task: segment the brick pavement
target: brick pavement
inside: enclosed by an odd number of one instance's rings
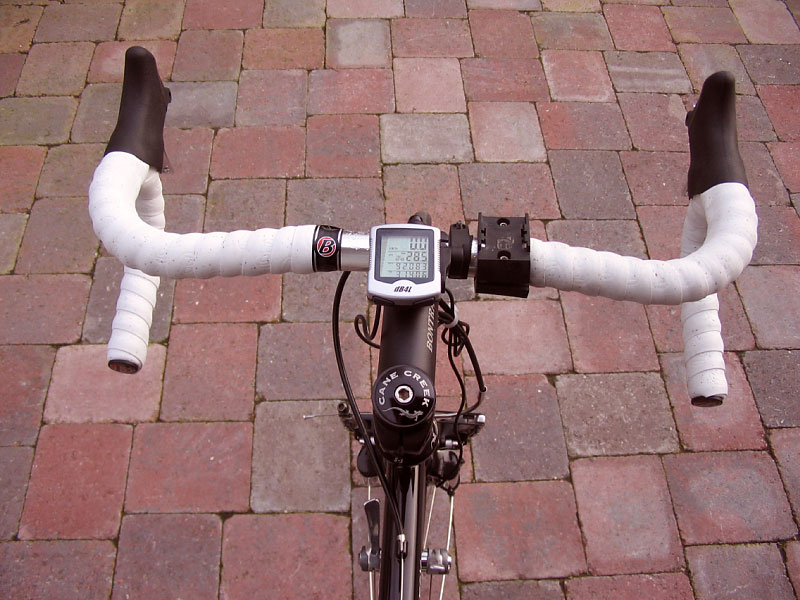
[[[689,158],[683,117],[707,74],[723,68],[736,74],[742,152],[759,209],[761,241],[752,266],[721,298],[732,393],[722,409],[692,408],[684,388],[677,311],[536,289],[528,300],[475,298],[467,286],[456,286],[489,382],[488,425],[468,450],[463,486],[455,501],[457,573],[446,586],[447,599],[533,598],[555,600],[650,598],[654,600],[796,598],[800,590],[800,157],[800,3],[796,0],[109,0],[95,2],[0,0],[0,598],[16,599],[241,598],[366,598],[365,583],[350,554],[364,543],[363,484],[348,468],[353,448],[335,418],[302,419],[305,414],[330,414],[340,393],[326,324],[334,278],[294,276],[162,283],[147,367],[135,379],[106,370],[103,357],[121,268],[94,239],[86,213],[86,189],[116,117],[124,49],[138,43],[152,50],[173,93],[165,137],[172,172],[164,176],[169,230],[183,232],[329,221],[356,230],[427,207],[439,227],[483,212],[530,213],[536,236],[649,257],[671,257],[687,202],[684,179]],[[376,359],[347,329],[344,345],[355,391],[366,398]],[[366,308],[363,278],[357,278],[343,311],[348,319]],[[458,388],[442,369],[442,395],[454,396]]]

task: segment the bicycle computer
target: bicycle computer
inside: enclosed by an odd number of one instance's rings
[[[412,305],[434,300],[442,293],[442,277],[440,271],[440,230],[432,226],[410,224],[374,226],[370,232],[370,258],[368,278],[368,298],[379,303],[399,305]]]

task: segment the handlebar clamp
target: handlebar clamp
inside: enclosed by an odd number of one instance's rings
[[[530,281],[530,233],[529,218],[527,214],[523,217],[489,217],[479,213],[478,222],[478,243],[477,272],[475,278],[475,289],[477,293],[485,293],[524,298],[528,296]]]

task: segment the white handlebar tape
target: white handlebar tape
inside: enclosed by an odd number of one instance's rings
[[[582,248],[574,248],[561,243],[531,240],[531,284],[540,287],[550,286],[563,290],[574,290],[589,295],[599,295],[618,300],[626,300],[649,304],[684,304],[683,319],[689,393],[693,399],[723,397],[727,392],[722,359],[722,348],[715,292],[723,288],[735,279],[749,262],[757,239],[757,219],[754,202],[746,186],[739,183],[721,183],[691,199],[684,228],[682,258],[667,261],[645,260]]]
[[[618,300],[627,300],[647,304],[679,304],[683,302],[698,300],[722,288],[735,279],[749,262],[756,241],[757,219],[753,201],[746,187],[737,183],[723,183],[692,199],[689,213],[690,227],[697,228],[695,221],[702,220],[702,229],[707,230],[700,247],[689,255],[667,261],[645,260],[584,248],[572,247],[559,242],[531,240],[531,285],[542,287],[550,286],[567,291],[574,290],[589,295],[599,295]]]
[[[682,334],[684,347],[684,362],[686,370],[687,387],[692,403],[703,406],[712,406],[720,404],[727,395],[728,389],[723,353],[724,349],[718,312],[719,306],[717,294],[713,293],[700,300],[681,303]],[[686,217],[682,234],[681,257],[687,257],[702,247],[708,232],[708,224],[700,202],[691,202]]]
[[[728,391],[723,353],[724,346],[721,334],[721,325],[718,315],[719,305],[717,295],[712,294],[701,300],[682,304],[681,315],[683,329],[684,359],[686,368],[688,392],[693,403],[701,405],[715,405],[721,403]]]
[[[753,200],[744,184],[722,183],[691,199],[684,228],[681,258],[667,261],[647,260],[531,239],[531,286],[544,286],[648,304],[683,304],[685,355],[690,397],[711,402],[727,394],[716,292],[732,282],[750,261],[757,237],[757,219]],[[109,348],[109,361],[120,361],[130,371],[138,370],[144,362],[159,276],[205,278],[214,276],[255,275],[267,273],[312,273],[312,249],[315,225],[223,233],[164,233],[164,202],[158,173],[136,157],[120,151],[106,155],[97,168],[90,189],[90,211],[96,233],[109,251],[127,265]]]
[[[127,373],[134,373],[143,367],[146,356],[153,311],[155,307],[160,278],[148,275],[136,269],[125,267],[115,314],[112,324],[112,331],[107,347],[107,358],[109,366],[115,370]]]
[[[89,209],[95,232],[107,249],[127,266],[119,305],[120,309],[112,327],[112,339],[109,343],[109,361],[127,363],[127,370],[134,372],[143,366],[159,275],[174,278],[207,278],[215,276],[256,275],[270,273],[309,273],[313,271],[312,256],[314,225],[245,231],[180,234],[164,232],[164,201],[158,172],[131,154],[112,151],[104,157],[96,169],[89,191]]]

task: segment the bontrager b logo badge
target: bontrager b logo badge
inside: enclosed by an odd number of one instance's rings
[[[316,246],[317,252],[319,255],[326,258],[332,256],[336,251],[336,241],[332,237],[326,236],[318,239]]]

